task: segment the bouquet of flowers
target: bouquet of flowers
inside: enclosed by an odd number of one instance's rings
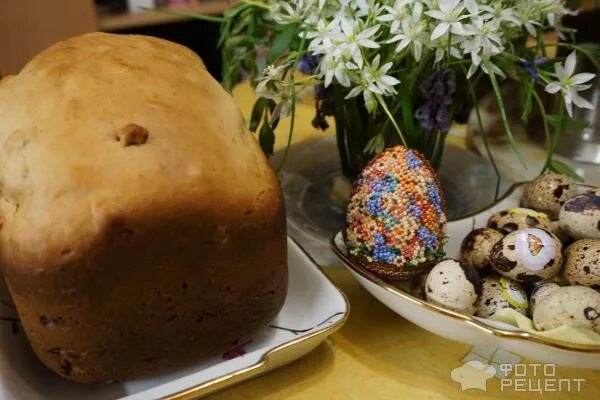
[[[557,138],[571,114],[573,106],[590,108],[591,104],[578,93],[590,87],[594,73],[576,73],[576,51],[589,58],[597,68],[598,63],[590,48],[568,41],[571,31],[561,26],[561,17],[574,13],[560,0],[243,0],[226,12],[221,22],[224,63],[224,85],[230,87],[235,83],[240,69],[250,71],[258,98],[251,114],[250,129],[258,133],[260,144],[268,155],[273,151],[274,130],[281,118],[291,117],[290,137],[293,132],[296,103],[305,90],[314,90],[316,109],[313,125],[325,129],[328,125],[326,117],[334,116],[342,167],[347,176],[354,177],[374,154],[391,145],[402,144],[420,151],[437,167],[441,157],[445,139],[453,120],[464,122],[472,109],[479,116],[475,87],[481,80],[488,80],[495,94],[507,138],[518,155],[518,150],[509,125],[500,88],[501,81],[507,79],[519,81],[522,91],[522,119],[526,121],[535,106],[543,117],[549,155],[545,168],[572,174],[565,165],[552,158]],[[549,115],[540,96],[542,91],[561,96],[558,114]],[[564,59],[548,60],[546,50],[550,45],[571,48],[572,52]],[[555,29],[561,39],[559,43],[546,44],[544,32]],[[257,55],[265,48],[268,53],[262,65]]]

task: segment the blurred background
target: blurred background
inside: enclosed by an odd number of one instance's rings
[[[202,57],[211,73],[218,79],[220,75],[221,63],[217,45],[219,28],[218,24],[195,20],[190,17],[174,14],[178,12],[217,15],[222,14],[226,8],[235,3],[235,0],[70,0],[0,0],[0,76],[15,74],[35,55],[55,42],[83,33],[97,31],[143,34],[164,38],[188,46]],[[168,8],[172,13],[145,11],[140,8]]]

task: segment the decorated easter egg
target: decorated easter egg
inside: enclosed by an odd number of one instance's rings
[[[402,146],[397,146],[382,152],[371,161],[360,174],[347,208],[344,234],[346,245],[352,258],[359,264],[378,276],[388,280],[401,280],[413,277],[442,258],[446,221],[444,196],[436,173],[420,153]]]

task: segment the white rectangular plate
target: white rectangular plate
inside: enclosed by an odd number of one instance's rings
[[[288,238],[289,289],[283,308],[271,325],[244,348],[245,354],[229,360],[220,357],[205,361],[184,369],[146,379],[120,383],[87,385],[70,382],[47,370],[34,355],[20,326],[9,296],[0,278],[0,399],[16,399],[39,400],[45,399],[76,400],[94,400],[117,399],[135,400],[164,398],[177,399],[197,398],[274,369],[307,354],[345,322],[349,311],[347,300],[303,250],[292,240]]]

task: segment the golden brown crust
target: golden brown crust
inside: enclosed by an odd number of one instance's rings
[[[71,379],[83,382],[131,379],[182,365],[225,350],[247,340],[275,316],[284,302],[287,284],[285,220],[282,195],[277,180],[253,137],[247,132],[241,114],[229,95],[212,79],[197,56],[180,46],[154,38],[93,33],[61,42],[37,56],[21,73],[0,86],[0,217],[0,266],[15,302],[25,331],[38,357],[51,369]]]

